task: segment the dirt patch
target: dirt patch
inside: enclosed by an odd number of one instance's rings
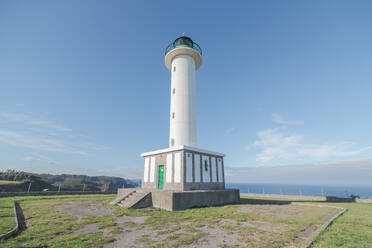
[[[256,247],[261,245],[269,247],[273,246],[278,238],[280,239],[282,234],[294,228],[295,226],[285,221],[285,218],[296,220],[294,217],[303,218],[309,216],[309,208],[313,208],[316,206],[278,205],[260,204],[237,206],[233,206],[233,210],[247,213],[247,218],[241,218],[247,221],[238,221],[234,219],[222,218],[213,221],[197,223],[185,222],[169,223],[153,229],[152,225],[146,225],[145,221],[149,216],[127,216],[125,215],[118,217],[113,216],[113,209],[107,208],[101,203],[97,202],[70,202],[72,203],[57,207],[60,212],[77,217],[78,222],[86,215],[93,215],[97,216],[110,215],[116,223],[115,227],[103,229],[98,228],[99,223],[89,224],[70,234],[83,234],[88,233],[103,232],[103,235],[116,238],[116,241],[103,245],[107,248],[124,247],[134,248],[149,247],[176,247],[180,248],[193,247],[199,247],[203,248],[212,247]],[[318,224],[313,224],[300,231],[292,241],[288,240],[289,247],[296,247],[303,243],[317,230]],[[325,221],[334,215],[333,209],[331,213],[327,212],[325,216],[318,216],[322,217],[321,221]],[[299,231],[301,227],[295,227]]]
[[[287,231],[289,228],[289,226],[285,224],[281,223],[274,223],[263,221],[248,221],[244,222],[240,222],[240,226],[251,227],[262,231],[276,233],[281,233]]]
[[[171,225],[158,229],[153,229],[149,226],[144,225],[140,225],[118,235],[114,236],[117,240],[104,246],[106,248],[112,248],[127,247],[131,248],[140,247],[179,247],[177,248],[186,247],[217,247],[217,246],[209,244],[209,240],[216,240],[216,237],[221,237],[220,233],[213,232],[213,227],[209,233],[215,233],[210,237],[204,240],[200,240],[192,244],[187,245],[183,245],[177,244],[179,241],[177,237],[185,235],[194,235],[187,228],[187,224],[183,223],[182,225],[185,229],[178,227],[180,226]],[[226,244],[230,244],[230,240],[226,238]],[[204,230],[198,228],[197,231],[205,232]],[[219,230],[222,234],[226,232]],[[207,227],[204,228],[208,229]]]
[[[84,215],[90,215],[101,216],[111,214],[114,210],[104,207],[102,203],[94,202],[93,202],[88,205],[86,203],[82,202],[71,202],[71,203],[57,207],[57,210],[60,212],[71,215],[77,217],[77,222],[80,222]]]
[[[297,233],[295,239],[293,241],[294,244],[298,244],[297,245],[302,243],[308,238],[312,235],[312,233],[316,231],[319,225],[313,224],[307,227],[303,230],[301,232]]]
[[[218,224],[221,225],[236,225],[237,223],[236,221],[229,219],[223,219],[219,221]]]
[[[144,236],[153,237],[158,237],[159,239],[159,235],[157,235],[158,230],[154,230],[146,226],[140,226],[139,228],[135,228],[127,229],[126,232],[114,236],[117,240],[111,243],[106,244],[105,243],[104,248],[119,248],[123,247],[130,248],[142,248],[149,247],[149,245],[144,242],[139,241],[137,240]]]
[[[75,235],[74,234],[80,235],[79,234],[93,233],[102,232],[103,232],[103,235],[106,236],[114,236],[110,233],[110,229],[108,228],[103,229],[99,229],[97,225],[99,224],[97,223],[91,223],[93,224],[88,224],[81,228],[69,234]]]
[[[94,223],[92,224],[88,224],[83,227],[83,228],[76,230],[70,234],[77,234],[94,233],[100,231],[100,229],[98,229],[97,224],[98,223]]]
[[[207,236],[202,238],[198,244],[194,246],[188,246],[191,247],[200,247],[204,248],[211,247],[241,247],[244,245],[236,240],[239,234],[235,233],[228,233],[227,231],[217,228],[211,228],[207,226],[205,226],[200,229],[203,233],[204,232],[209,234]]]
[[[341,211],[337,209],[332,212],[322,217],[321,220],[322,222],[326,222],[328,221],[340,212]]]
[[[238,210],[238,211],[243,212],[250,213],[248,212],[253,212],[254,211],[254,207],[250,206],[241,206],[243,207],[239,207]]]
[[[124,216],[126,215],[119,217],[115,219],[115,221],[118,225],[119,224],[126,222],[133,222],[137,224],[141,224],[145,222],[144,221],[149,217],[145,216],[134,217],[132,216]]]
[[[261,215],[280,217],[303,217],[304,215],[301,211],[300,209],[295,206],[291,205],[275,205],[259,204],[257,205],[247,206],[243,206],[238,208],[238,211],[242,212],[251,213],[257,213]]]
[[[168,247],[189,248],[230,247],[255,247],[266,238],[269,233],[273,233],[273,235],[278,235],[290,229],[290,225],[283,223],[274,223],[263,221],[248,221],[240,222],[230,219],[221,219],[218,223],[213,225],[206,223],[202,223],[197,227],[193,227],[194,231],[190,231],[187,227],[189,223],[185,222],[181,224],[181,228],[172,225],[155,230],[148,226],[142,224],[146,217],[142,217],[142,220],[138,217],[123,216],[116,219],[123,223],[137,221],[138,225],[132,227],[132,229],[120,234],[114,236],[118,241],[104,245],[105,248],[127,247],[131,248],[138,247],[149,247],[153,245],[156,247]],[[172,236],[177,237],[177,235],[190,234],[197,231],[207,234],[190,244],[177,244],[178,240],[173,240]],[[247,228],[253,228],[257,230],[247,231]]]

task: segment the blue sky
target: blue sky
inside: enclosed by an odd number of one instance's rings
[[[372,159],[372,72],[372,14],[372,1],[189,1],[180,3],[173,1],[0,1],[0,169],[11,168],[38,172],[110,175],[139,178],[142,168],[140,153],[168,147],[170,84],[170,73],[164,65],[164,48],[184,31],[203,48],[203,64],[197,72],[197,120],[199,148],[226,153],[226,167],[237,168],[331,164],[346,161],[352,166],[354,162]],[[235,181],[233,174],[228,180]]]

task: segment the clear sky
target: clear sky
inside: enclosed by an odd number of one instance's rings
[[[77,173],[93,175],[114,175],[140,179],[142,167],[141,153],[167,147],[169,133],[170,73],[164,65],[164,50],[168,44],[184,32],[203,48],[203,64],[197,72],[197,122],[199,147],[225,153],[227,169],[282,166],[325,165],[347,161],[352,167],[354,161],[369,161],[372,157],[372,1],[298,1],[152,1],[4,1],[0,2],[0,169],[12,168],[38,172],[63,173]],[[228,181],[239,180],[229,173]]]

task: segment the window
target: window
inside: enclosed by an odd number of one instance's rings
[[[172,93],[175,94],[176,90],[177,89],[173,88]]]
[[[206,159],[204,162],[205,171],[208,171],[208,163]]]
[[[176,70],[176,66],[173,67],[173,72],[177,71]]]
[[[176,118],[175,117],[175,112],[173,112],[172,115],[172,119]]]

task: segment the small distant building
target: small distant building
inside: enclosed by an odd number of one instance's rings
[[[118,204],[124,207],[132,207],[137,208],[151,205],[157,207],[169,210],[177,210],[200,206],[220,205],[239,201],[239,191],[235,189],[225,190],[224,154],[197,148],[196,107],[196,87],[195,74],[202,62],[202,51],[199,45],[190,38],[182,35],[165,48],[165,65],[171,72],[171,90],[169,147],[165,149],[142,153],[143,161],[142,189],[118,189],[118,198],[112,204]]]

